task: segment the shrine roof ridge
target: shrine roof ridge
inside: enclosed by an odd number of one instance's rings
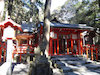
[[[95,28],[88,26],[85,25],[87,24],[71,24],[59,23],[55,23],[51,22],[50,25],[51,27],[64,28],[70,28],[83,29],[91,29],[91,30]],[[43,22],[40,22],[41,25],[43,25]]]

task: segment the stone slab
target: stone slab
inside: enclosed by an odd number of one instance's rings
[[[28,75],[29,69],[29,64],[17,64],[14,68],[12,75]]]

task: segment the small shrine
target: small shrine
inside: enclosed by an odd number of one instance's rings
[[[4,61],[2,62],[6,61],[7,46],[7,39],[11,39],[13,41],[13,45],[12,43],[13,47],[12,54],[13,60],[17,53],[18,56],[20,56],[20,60],[21,62],[21,58],[22,54],[28,54],[26,53],[31,54],[35,53],[34,52],[34,47],[37,46],[36,43],[33,42],[36,40],[33,40],[35,36],[36,33],[35,32],[36,31],[35,28],[31,27],[33,26],[29,24],[24,24],[20,25],[16,23],[12,20],[9,18],[8,19],[4,21],[1,23],[0,24],[0,62]],[[1,58],[2,55],[3,58]],[[33,32],[34,31],[34,34]]]
[[[50,36],[49,47],[49,51],[48,51],[50,56],[55,55],[66,55],[64,54],[73,55],[83,55],[83,46],[85,45],[84,40],[84,33],[82,32],[88,31],[88,32],[94,29],[92,28],[94,27],[87,26],[84,24],[69,24],[59,23],[55,23],[51,22],[50,27]],[[40,37],[42,36],[43,24],[43,22],[41,22],[40,25],[40,32],[41,36]]]

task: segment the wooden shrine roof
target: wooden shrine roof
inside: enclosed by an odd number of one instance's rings
[[[11,19],[9,18],[4,21],[0,23],[0,27],[4,27],[5,28],[9,26],[16,28],[19,28],[17,29],[22,30],[21,27],[22,26],[18,24]]]
[[[33,32],[34,28],[33,29],[34,24],[30,23],[26,24],[28,23],[22,23],[22,28],[23,32]]]
[[[95,28],[88,26],[85,25],[87,24],[70,24],[58,23],[51,23],[50,26],[54,28],[66,28],[79,29],[86,29],[93,30]],[[43,22],[39,23],[42,25],[43,25]]]

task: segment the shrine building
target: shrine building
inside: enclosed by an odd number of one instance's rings
[[[50,34],[49,49],[48,53],[50,56],[55,55],[66,55],[64,54],[73,55],[83,55],[83,45],[85,45],[84,40],[84,32],[88,31],[89,32],[94,29],[92,28],[94,27],[86,26],[86,24],[69,24],[59,23],[55,23],[51,22],[50,25]],[[43,31],[42,32],[43,28],[43,22],[41,22],[40,25],[40,33],[42,37],[42,33]]]
[[[8,19],[0,23],[0,62],[2,62],[1,60],[3,56],[3,63],[5,60],[6,62],[6,54],[7,50],[6,52],[7,48],[7,41],[5,40],[10,39],[14,40],[13,41],[13,48],[14,46],[12,53],[14,59],[14,55],[18,54],[20,57],[20,62],[21,60],[21,55],[24,54],[28,54],[26,53],[33,54],[34,52],[34,47],[38,46],[37,45],[37,43],[33,43],[37,40],[33,40],[35,36],[35,34],[37,34],[32,32],[35,31],[33,32],[37,31],[31,26],[34,24],[28,24],[22,23],[24,24],[20,25],[14,22],[12,19],[8,18]],[[15,34],[14,38],[7,38],[3,37],[5,34],[4,33],[5,28],[6,29],[9,28],[14,29],[14,36]],[[7,37],[7,35],[12,36],[11,34],[13,33],[9,30],[10,31],[6,31],[10,33],[6,34]]]

